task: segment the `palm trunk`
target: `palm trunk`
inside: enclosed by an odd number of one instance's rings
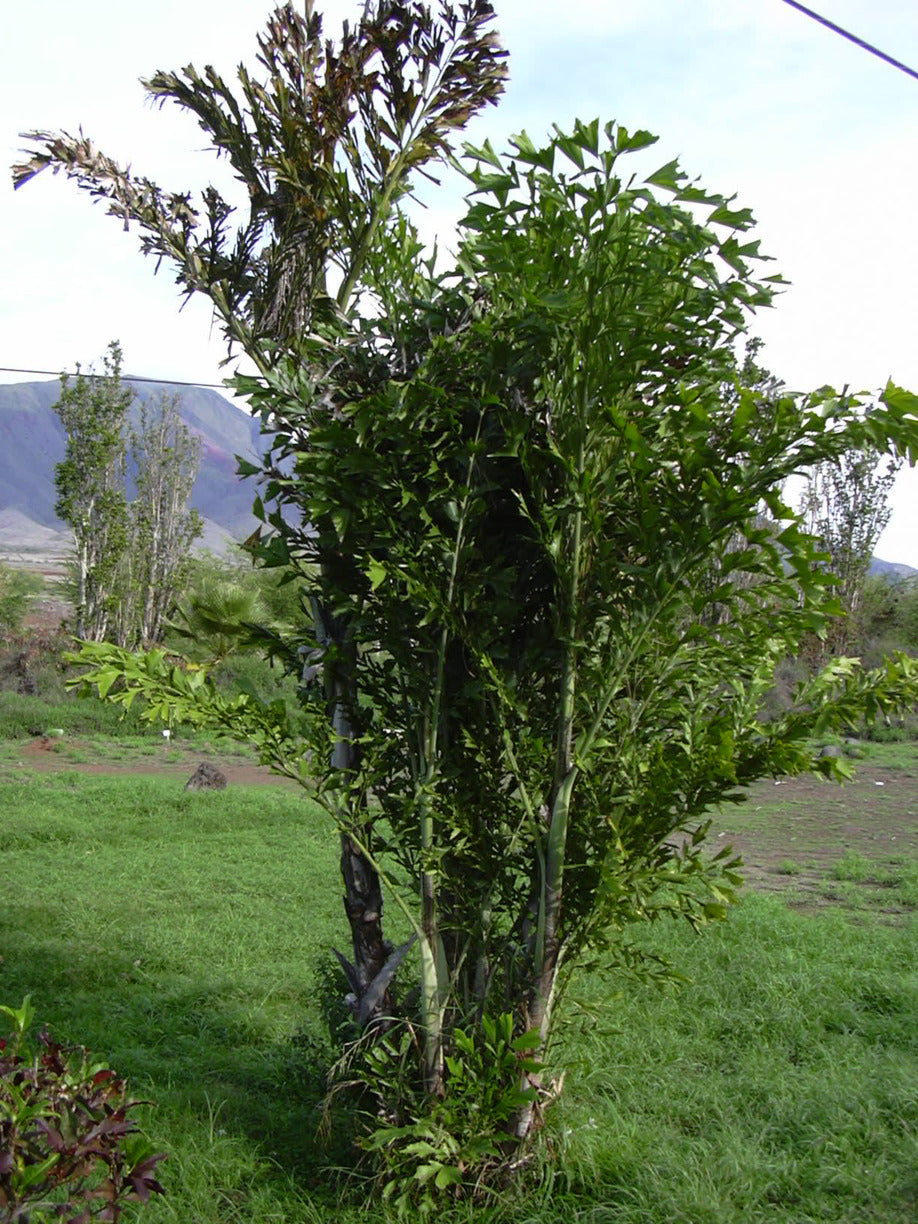
[[[341,841],[341,869],[344,886],[343,904],[351,932],[353,963],[335,952],[345,971],[351,990],[350,1008],[362,1025],[376,1023],[391,1010],[389,989],[372,989],[380,982],[392,950],[383,937],[383,897],[378,873],[347,830],[348,814],[343,814]],[[330,616],[318,600],[313,600],[313,607],[318,639],[323,648],[335,646],[337,659],[327,667],[326,688],[334,737],[331,759],[332,769],[354,778],[360,765],[360,753],[355,726],[356,694],[354,682],[354,650],[346,620]],[[355,828],[359,819],[361,841],[366,845],[371,829],[363,813],[351,813]]]
[[[382,927],[383,899],[378,873],[347,832],[341,832],[341,869],[345,892],[343,899],[345,912],[350,926],[353,955],[353,975],[348,974],[355,997],[352,1007],[356,1016],[366,1012],[363,1001],[374,981],[384,968],[390,949],[384,940]],[[333,751],[333,766],[343,772],[354,775],[359,764],[359,753],[346,712],[345,702],[342,698],[333,710],[333,720],[338,738]],[[365,1020],[377,1020],[389,1011],[389,991],[385,992]],[[363,826],[363,837],[367,838],[367,828]]]

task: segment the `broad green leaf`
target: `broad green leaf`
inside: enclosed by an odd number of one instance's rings
[[[645,180],[648,183],[674,192],[678,190],[685,176],[679,169],[678,159],[674,159],[662,166]]]

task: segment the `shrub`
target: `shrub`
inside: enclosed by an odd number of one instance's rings
[[[899,718],[883,720],[879,720],[872,724],[867,724],[860,733],[862,737],[872,742],[881,743],[898,743],[912,741],[918,739],[918,714],[912,713]]]
[[[874,865],[862,855],[855,851],[849,849],[833,866],[831,874],[835,880],[862,883],[871,878],[876,869]]]
[[[42,587],[43,583],[39,576],[0,563],[0,633],[14,633],[20,631],[25,614],[33,597]]]
[[[214,681],[221,692],[232,693],[241,692],[250,694],[267,703],[282,698],[292,709],[295,705],[297,694],[297,682],[294,677],[284,674],[282,668],[259,655],[249,654],[235,654],[222,662],[213,672]]]
[[[64,676],[66,668],[62,655],[71,643],[66,634],[31,629],[21,633],[7,634],[0,649],[0,691],[9,691],[29,696],[40,696],[47,699],[61,699],[65,697]]]
[[[0,691],[0,739],[23,739],[46,733],[50,727],[59,727],[68,735],[83,735],[102,734],[117,736],[149,734],[149,726],[142,721],[140,707],[125,711],[117,710],[94,697],[82,699],[67,697],[59,701],[46,701],[39,697]]]
[[[376,1042],[358,1044],[343,1061],[348,1062],[356,1052],[357,1074],[354,1082],[369,1097],[370,1107],[364,1115],[368,1132],[358,1144],[378,1158],[377,1171],[383,1200],[391,1202],[399,1219],[426,1217],[460,1196],[482,1201],[505,1183],[510,1172],[519,1172],[520,1161],[507,1166],[507,1155],[516,1149],[509,1130],[511,1121],[522,1105],[536,1100],[538,1077],[544,1066],[535,1056],[540,1039],[536,1032],[514,1037],[514,1018],[510,1012],[493,1017],[484,1014],[478,1032],[453,1028],[451,1050],[445,1057],[447,1072],[443,1094],[433,1102],[427,1101],[416,1071],[420,1049],[419,1036],[410,1024]]]
[[[147,1202],[151,1193],[164,1193],[153,1172],[165,1154],[156,1154],[128,1113],[139,1103],[128,1098],[125,1082],[107,1067],[91,1064],[88,1051],[81,1047],[64,1048],[42,1030],[34,1046],[26,1036],[34,1011],[28,995],[19,1009],[0,1007],[0,1011],[13,1022],[12,1041],[0,1040],[0,1210],[9,1224],[36,1224],[47,1215],[66,1216],[70,1224],[89,1224],[91,1220],[119,1221],[126,1201]]]

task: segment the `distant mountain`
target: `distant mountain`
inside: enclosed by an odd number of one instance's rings
[[[882,560],[874,556],[871,561],[870,572],[871,576],[881,576],[893,581],[906,578],[918,574],[918,570],[901,563],[893,563]]]
[[[200,440],[199,471],[190,502],[208,522],[211,542],[217,544],[223,533],[241,540],[256,526],[251,510],[256,489],[252,481],[242,481],[236,474],[236,454],[255,460],[262,452],[259,422],[214,390],[133,382],[139,400],[159,402],[161,395],[176,396],[181,417]],[[59,380],[0,385],[0,529],[8,544],[16,522],[11,513],[21,516],[20,526],[27,535],[43,527],[55,532],[65,531],[65,526],[55,515],[54,468],[64,457],[66,434],[54,410],[60,394]]]

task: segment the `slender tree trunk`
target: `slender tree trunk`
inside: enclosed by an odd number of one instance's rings
[[[421,960],[422,1011],[425,1028],[425,1046],[424,1075],[427,1092],[432,1096],[442,1093],[444,1069],[443,1034],[443,1002],[440,985],[442,945],[440,938],[436,880],[426,870],[421,877],[421,926],[423,933]],[[422,814],[422,843],[425,854],[431,850],[433,843],[433,822],[428,810]]]
[[[76,609],[76,634],[78,638],[85,639],[87,630],[87,610],[86,606],[87,596],[87,578],[89,565],[85,543],[78,543],[77,560],[77,586]]]
[[[541,1051],[545,1049],[549,1037],[556,986],[561,959],[560,935],[563,903],[563,880],[571,803],[577,774],[573,753],[573,735],[577,679],[577,649],[580,595],[580,558],[583,524],[581,510],[576,510],[571,523],[564,654],[559,692],[554,772],[544,857],[544,874],[529,1000],[528,1027],[539,1032]],[[515,1120],[514,1134],[521,1142],[530,1135],[536,1120],[535,1104],[531,1102],[521,1108]],[[583,449],[581,445],[578,468],[583,471]]]

